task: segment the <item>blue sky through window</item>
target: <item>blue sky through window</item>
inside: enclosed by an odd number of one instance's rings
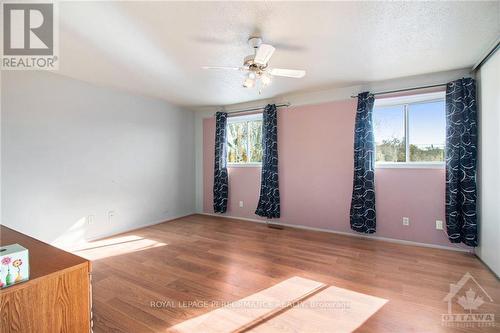
[[[405,104],[391,105],[375,107],[373,116],[376,147],[376,162],[440,162],[444,161],[445,135],[446,128],[445,111],[445,103],[443,99],[411,103]],[[405,114],[408,117],[405,125]],[[406,134],[409,138],[404,138]]]
[[[445,142],[445,131],[446,127],[445,112],[445,101],[440,101],[412,104],[410,105],[409,114],[409,134],[410,144],[414,144],[418,146],[428,146],[433,145],[444,146]]]
[[[445,142],[445,102],[442,100],[439,101],[409,104],[409,134],[410,144],[414,144],[418,146],[428,146],[432,145],[443,146]],[[375,108],[373,117],[374,121],[375,139],[377,144],[381,144],[383,140],[390,140],[395,138],[402,140],[404,136],[404,106],[396,106]]]
[[[397,139],[402,141],[404,136],[404,125],[403,106],[392,106],[390,107],[375,108],[373,117],[374,123],[374,128],[375,140],[377,144],[381,144],[383,141],[388,140]]]

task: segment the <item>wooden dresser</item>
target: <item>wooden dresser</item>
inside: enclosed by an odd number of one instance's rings
[[[28,281],[0,290],[0,332],[89,332],[91,328],[91,308],[90,279],[91,265],[89,261],[20,233],[4,226],[0,225],[0,245],[19,244],[29,250],[30,277]]]

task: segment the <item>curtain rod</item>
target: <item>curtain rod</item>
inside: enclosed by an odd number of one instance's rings
[[[431,88],[443,86],[446,86],[446,83],[441,83],[443,84],[438,84],[423,86],[409,88],[394,90],[389,91],[385,91],[373,93],[373,95],[378,95],[395,93],[421,89]],[[349,96],[352,98],[356,98],[359,96]]]
[[[227,111],[229,117],[235,114],[251,112],[252,111],[256,111],[265,109],[266,106],[259,106],[261,107],[256,107],[252,108],[242,109],[231,111]],[[278,104],[274,105],[278,108],[281,107],[288,107],[292,104],[288,103],[284,103],[282,104]]]

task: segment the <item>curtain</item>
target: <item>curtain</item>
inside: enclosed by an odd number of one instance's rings
[[[476,98],[475,81],[469,77],[447,83],[446,92],[446,213],[446,226],[449,239],[452,243],[463,243],[474,247],[478,245],[477,232],[476,199],[476,164],[477,142]]]
[[[368,92],[363,92],[358,95],[358,102],[355,122],[354,145],[354,172],[353,187],[350,214],[350,224],[352,229],[358,232],[365,233],[374,233],[376,229],[374,166],[375,151],[372,116],[374,101],[374,96]]]
[[[278,176],[278,153],[277,130],[277,109],[274,104],[265,106],[263,114],[263,133],[262,137],[263,153],[261,179],[261,184],[260,195],[257,208],[255,214],[263,217],[272,218],[280,218],[280,198]]]
[[[228,183],[227,160],[226,147],[227,125],[227,113],[223,112],[217,112],[216,115],[215,144],[215,158],[214,173],[213,196],[213,207],[215,213],[225,213],[227,209],[228,191]]]

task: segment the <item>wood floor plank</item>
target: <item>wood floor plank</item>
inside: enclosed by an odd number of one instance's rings
[[[245,331],[245,327],[251,327],[255,324],[269,318],[296,302],[325,287],[324,284],[315,281],[297,277],[293,277],[252,295],[200,316],[179,324],[169,329],[169,332],[176,333],[202,332],[207,333],[231,333]]]
[[[274,332],[278,333],[295,332],[327,332],[335,328],[335,332],[342,333],[352,332],[360,326],[383,306],[387,300],[360,293],[353,292],[349,290],[335,287],[328,287],[304,301],[299,305],[270,319],[263,323],[252,328],[247,332],[260,333]],[[303,319],[308,317],[308,321]]]
[[[118,333],[134,332],[141,333],[152,333],[156,331],[152,330],[143,323],[132,318],[128,315],[119,311],[112,306],[100,301],[101,300],[93,299],[93,332],[98,333],[103,333],[107,332]]]
[[[144,228],[109,238],[110,245],[79,251],[78,255],[96,256],[93,265],[94,332],[142,332],[165,331],[199,316],[206,315],[228,303],[243,299],[293,277],[301,277],[346,290],[387,300],[386,304],[362,323],[356,332],[498,332],[498,327],[451,328],[442,326],[441,315],[447,313],[447,305],[443,300],[452,284],[456,282],[468,271],[495,301],[481,306],[495,315],[500,320],[500,282],[473,254],[439,249],[418,247],[328,233],[287,228],[283,230],[269,229],[265,225],[238,220],[199,215],[193,215],[181,219]],[[138,239],[134,246],[128,246],[119,239]],[[208,307],[201,301],[215,301]]]

